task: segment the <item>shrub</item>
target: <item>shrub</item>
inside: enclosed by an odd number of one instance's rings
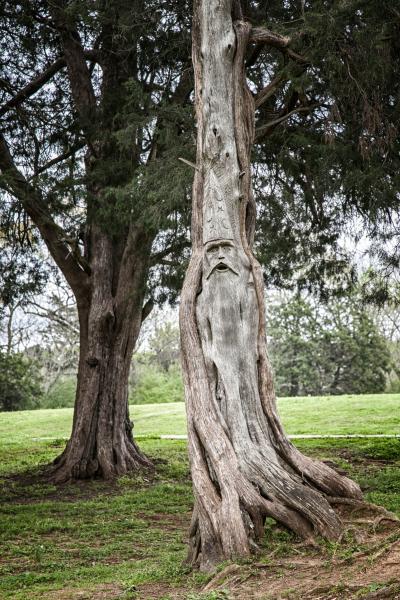
[[[6,354],[0,352],[0,410],[5,411],[12,411],[36,408],[40,403],[41,396],[40,377],[37,367],[33,361],[29,360],[20,354]]]
[[[168,371],[163,371],[155,365],[147,364],[137,368],[137,382],[130,395],[129,400],[130,404],[140,404],[163,403],[183,401],[184,396],[182,379],[180,369],[177,364],[172,365]]]
[[[76,376],[63,376],[53,385],[48,393],[44,395],[41,404],[41,408],[61,408],[72,407],[74,406],[76,389]]]

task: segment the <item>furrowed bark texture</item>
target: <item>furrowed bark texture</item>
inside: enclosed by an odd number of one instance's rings
[[[255,213],[251,187],[250,152],[254,136],[254,102],[246,84],[243,56],[252,31],[249,23],[232,20],[232,0],[195,0],[193,24],[193,56],[196,90],[195,96],[198,131],[197,148],[197,167],[193,186],[192,255],[182,292],[180,314],[183,370],[187,408],[189,451],[195,499],[190,535],[189,561],[207,571],[222,560],[248,555],[262,536],[265,517],[270,516],[305,538],[318,534],[330,539],[339,538],[342,523],[329,505],[329,496],[361,497],[360,488],[352,481],[339,475],[324,464],[305,457],[291,444],[284,432],[277,412],[271,371],[266,348],[263,273],[252,253]]]
[[[80,352],[75,410],[71,437],[63,453],[55,461],[52,478],[60,483],[70,479],[82,479],[100,476],[106,479],[143,467],[151,468],[152,464],[134,442],[128,410],[128,378],[132,355],[142,322],[143,303],[148,272],[151,240],[137,232],[131,231],[119,269],[118,284],[113,286],[115,263],[115,249],[109,236],[99,228],[93,226],[92,242],[97,251],[91,262],[91,289],[86,299],[78,300],[78,309],[80,325]]]

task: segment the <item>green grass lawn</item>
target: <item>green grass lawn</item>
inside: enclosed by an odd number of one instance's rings
[[[278,399],[278,405],[287,433],[292,434],[400,434],[400,394],[378,394],[372,395],[290,398]],[[35,438],[65,439],[69,436],[72,420],[72,408],[23,411],[12,413],[0,413],[0,445],[11,442],[23,444]],[[130,407],[131,417],[134,422],[135,435],[186,434],[184,403],[179,403],[136,405]]]
[[[122,477],[115,482],[88,481],[57,487],[44,481],[40,475],[40,467],[54,459],[63,449],[63,438],[68,436],[71,420],[71,409],[55,409],[0,414],[0,480],[1,488],[0,523],[0,598],[18,600],[42,598],[49,600],[101,599],[140,600],[172,600],[175,590],[184,591],[184,599],[207,600],[230,596],[201,595],[198,588],[207,580],[204,574],[190,572],[184,562],[192,502],[191,486],[185,441],[173,440],[142,439],[139,446],[156,462],[156,473]],[[289,433],[399,433],[400,395],[377,395],[324,398],[281,399],[280,409]],[[368,499],[400,514],[400,439],[335,440],[302,440],[296,444],[307,454],[332,461],[360,483]],[[137,434],[183,433],[185,429],[183,404],[145,405],[132,407]],[[293,538],[278,528],[269,527],[259,561],[263,562],[279,546],[282,557],[288,550]]]
[[[173,600],[175,589],[186,594],[179,597],[194,600],[219,600],[220,596],[202,595],[197,592],[207,579],[205,575],[190,571],[184,563],[192,498],[185,441],[148,439],[141,442],[141,446],[156,462],[157,469],[155,475],[125,476],[112,483],[97,481],[74,483],[58,488],[41,480],[36,471],[38,465],[49,462],[64,448],[60,442],[30,442],[25,445],[9,445],[0,447],[3,474],[0,478],[2,489],[2,501],[0,508],[0,599],[27,600],[43,598],[50,600],[104,599],[135,600]],[[299,442],[298,447],[307,454],[332,461],[362,485],[368,499],[400,514],[400,441],[391,440],[309,440]],[[290,552],[293,536],[272,525],[268,527],[261,555],[256,559],[262,563],[273,552],[285,557]],[[361,550],[358,544],[352,551]]]

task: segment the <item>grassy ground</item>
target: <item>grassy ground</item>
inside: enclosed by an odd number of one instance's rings
[[[273,598],[295,596],[270,596],[266,583],[264,596],[224,590],[200,593],[208,577],[202,574],[191,573],[183,563],[186,551],[186,536],[192,504],[191,488],[185,442],[149,439],[141,441],[141,447],[156,461],[156,474],[121,478],[112,484],[95,481],[69,485],[59,488],[44,482],[40,477],[40,467],[54,458],[63,449],[63,442],[55,440],[33,440],[42,437],[63,437],[68,434],[70,414],[63,410],[1,414],[0,454],[2,497],[0,525],[0,598],[20,600],[43,598],[51,600],[92,599],[146,600],[150,598],[161,600],[180,598],[191,600],[219,600],[242,597]],[[368,499],[400,514],[400,439],[384,440],[306,440],[297,444],[305,453],[330,461],[359,481]],[[337,420],[335,416],[341,404],[347,412],[348,429],[368,433],[399,433],[399,397],[368,396],[363,397],[326,399],[313,408],[311,399],[280,401],[287,427],[291,432],[314,433],[318,423],[327,423],[328,433],[345,427],[346,419]],[[183,425],[181,405],[136,406],[138,433],[180,433]],[[290,534],[270,523],[261,554],[251,566],[251,577],[259,577],[259,565],[269,565],[271,556],[284,558],[292,554],[295,541]],[[322,545],[318,553],[327,564],[337,554],[341,559],[364,548],[357,540],[341,551]],[[368,585],[377,590],[382,582],[379,574]],[[254,579],[257,589],[262,591],[262,580]],[[358,413],[358,418],[350,415],[350,404]],[[284,578],[284,569],[279,566],[278,578]],[[371,410],[363,413],[367,405]],[[300,409],[307,410],[307,417]]]
[[[354,433],[371,434],[393,434],[400,433],[400,394],[371,395],[291,398],[278,399],[279,410],[288,434],[350,434]],[[1,413],[0,418],[0,445],[5,443],[24,444],[35,438],[65,439],[69,436],[72,419],[72,408],[63,409],[24,411],[12,413]],[[163,404],[135,405],[130,407],[136,435],[169,434],[186,434],[184,403]],[[12,431],[12,440],[10,440],[10,431]]]

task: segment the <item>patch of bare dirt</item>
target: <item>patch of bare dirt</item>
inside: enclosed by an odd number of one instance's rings
[[[189,528],[191,513],[151,513],[137,512],[135,516],[148,522],[151,526],[155,526],[159,525],[165,532],[169,530],[176,532],[178,528],[184,532]]]
[[[102,584],[90,590],[85,590],[73,588],[65,588],[61,590],[56,590],[42,594],[42,598],[45,600],[116,600],[120,598],[124,590],[117,584],[109,583],[111,584]]]
[[[154,583],[152,584],[147,584],[138,588],[137,594],[138,595],[134,596],[135,600],[159,600],[162,598],[167,598],[173,600],[186,600],[189,593],[186,589],[180,588],[171,587],[171,585],[164,584],[160,583]]]
[[[292,546],[285,557],[276,559],[273,552],[261,562],[255,562],[250,565],[230,565],[207,584],[202,591],[206,592],[226,590],[230,599],[241,600],[367,600],[400,600],[400,524],[382,520],[378,523],[376,518],[354,518],[351,522],[348,506],[343,516],[347,524],[347,534],[351,537],[335,547],[305,548],[300,544]]]
[[[99,478],[88,480],[76,480],[62,484],[53,485],[49,479],[49,473],[47,468],[33,472],[19,473],[2,476],[4,488],[3,494],[6,495],[6,502],[16,504],[33,504],[48,501],[74,502],[82,500],[91,500],[99,497],[120,495],[125,489],[118,483],[118,479],[103,480]],[[146,476],[133,474],[125,475],[132,480],[132,486],[135,486],[135,478],[139,477],[139,484],[141,488],[153,485],[157,477],[155,472],[146,472]],[[37,492],[32,493],[32,488],[37,488]]]

